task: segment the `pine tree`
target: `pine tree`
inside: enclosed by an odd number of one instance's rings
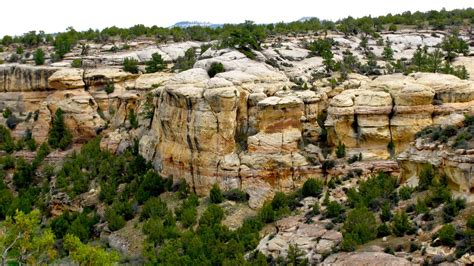
[[[55,148],[59,148],[63,150],[67,148],[72,142],[72,135],[67,129],[64,122],[63,116],[63,112],[61,108],[58,108],[55,113],[55,117],[53,118],[52,127],[49,133],[49,135],[48,142],[51,147]]]

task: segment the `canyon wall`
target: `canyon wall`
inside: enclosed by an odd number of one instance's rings
[[[76,143],[83,143],[98,135],[102,136],[101,147],[114,152],[121,152],[138,138],[140,154],[150,161],[163,176],[171,176],[176,180],[184,179],[197,194],[206,195],[213,183],[217,183],[225,190],[239,188],[250,194],[250,206],[259,206],[276,191],[291,191],[309,178],[325,179],[360,172],[366,176],[379,171],[400,172],[395,156],[412,147],[415,133],[430,125],[444,125],[458,123],[464,119],[464,114],[474,114],[474,82],[460,79],[450,75],[422,73],[382,75],[374,78],[349,73],[348,79],[335,85],[325,79],[310,82],[307,76],[322,67],[320,57],[308,57],[308,51],[289,41],[286,49],[270,48],[255,53],[257,58],[253,61],[234,49],[209,49],[203,53],[192,69],[177,73],[131,74],[114,67],[115,60],[131,53],[103,56],[108,66],[104,67],[77,69],[62,66],[48,67],[36,67],[16,64],[0,65],[0,110],[12,110],[17,125],[12,128],[13,136],[18,139],[30,132],[37,142],[46,141],[55,111],[60,107],[64,112],[65,122]],[[471,170],[467,171],[457,156],[448,156],[445,165],[451,165],[452,178],[462,192],[472,191]],[[413,154],[399,157],[403,180],[420,172]],[[185,43],[159,48],[171,63],[188,48],[199,44]],[[399,39],[392,37],[399,50],[396,55],[413,50],[406,48],[414,39]],[[210,77],[207,71],[214,62],[222,63],[226,71]],[[279,68],[269,65],[267,59],[287,60],[290,56],[292,61]],[[354,39],[344,41],[335,37],[343,48],[353,47],[359,41]],[[345,158],[336,158],[335,149],[344,144],[346,153]],[[134,113],[138,120],[138,127],[131,125],[130,117]],[[132,52],[141,58],[153,51],[147,48],[146,52]],[[347,163],[347,159],[353,156],[361,157],[362,161]],[[301,86],[293,77],[302,77],[307,86]],[[437,44],[434,40],[422,38],[422,42]],[[1,117],[0,123],[8,125],[8,119]]]

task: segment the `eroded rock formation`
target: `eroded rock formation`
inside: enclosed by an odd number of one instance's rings
[[[416,132],[430,125],[443,125],[462,120],[464,114],[474,114],[474,82],[461,80],[451,75],[416,73],[406,76],[401,74],[383,75],[373,78],[350,73],[347,80],[334,86],[327,78],[311,82],[312,75],[323,68],[321,57],[311,57],[298,38],[290,38],[285,42],[255,52],[256,60],[251,60],[241,53],[232,49],[217,50],[212,48],[205,51],[192,69],[179,73],[131,74],[115,68],[126,57],[136,58],[141,62],[148,60],[154,52],[161,54],[165,61],[173,62],[189,48],[198,48],[201,43],[190,42],[156,46],[152,44],[144,44],[144,49],[134,49],[141,44],[131,44],[133,51],[83,57],[86,68],[78,69],[57,65],[53,67],[36,67],[16,64],[0,66],[0,109],[9,108],[20,122],[13,130],[14,136],[19,139],[29,131],[38,142],[45,141],[56,109],[60,108],[64,111],[65,123],[71,131],[76,142],[82,143],[96,136],[103,130],[101,147],[120,153],[133,143],[133,139],[140,139],[139,151],[162,175],[185,180],[199,195],[206,195],[212,184],[217,183],[224,189],[240,188],[250,194],[250,206],[258,207],[276,191],[291,191],[310,177],[319,178],[343,175],[359,167],[364,175],[379,171],[398,172],[395,156],[409,148]],[[396,58],[411,56],[416,45],[425,44],[431,47],[439,43],[442,37],[433,37],[427,33],[385,34],[393,43]],[[343,49],[352,49],[356,57],[362,57],[356,48],[360,43],[360,39],[353,37],[332,36],[340,48],[334,51],[336,59],[341,57]],[[225,71],[211,78],[206,71],[215,61],[223,64]],[[345,145],[347,156],[336,160],[334,150],[337,145]],[[419,171],[407,164],[413,156],[402,159],[402,168],[412,169],[410,173]],[[347,164],[347,158],[354,155],[364,158],[362,162]],[[138,129],[130,124],[131,111],[138,117]],[[380,54],[382,49],[374,43],[369,43],[375,54]],[[105,47],[92,47],[90,51],[104,52]],[[464,169],[460,162],[450,169]],[[459,187],[464,192],[470,191],[469,187]],[[458,62],[470,62],[469,56]],[[459,157],[448,156],[450,162]],[[74,55],[66,55],[68,61]],[[301,81],[309,83],[302,86]]]

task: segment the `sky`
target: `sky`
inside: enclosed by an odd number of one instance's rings
[[[367,15],[375,16],[406,11],[422,11],[474,7],[474,0],[328,0],[236,0],[230,1],[218,0],[169,0],[165,1],[151,0],[78,0],[74,1],[60,0],[16,0],[12,1],[2,1],[0,19],[0,36],[7,35],[18,35],[33,30],[43,30],[48,33],[64,31],[70,25],[77,30],[100,29],[111,26],[128,27],[138,24],[163,26],[168,27],[179,21],[199,21],[215,23],[239,23],[247,20],[251,20],[257,23],[286,22],[297,20],[303,17],[315,17],[334,20],[348,16],[359,17]]]

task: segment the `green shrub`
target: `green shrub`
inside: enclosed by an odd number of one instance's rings
[[[116,201],[112,206],[112,210],[122,217],[127,221],[130,220],[134,217],[134,211],[130,202],[126,201]]]
[[[189,48],[181,58],[181,56],[177,58],[175,65],[174,64],[173,69],[183,71],[193,68],[194,65],[196,61],[196,57],[194,48]]]
[[[455,227],[451,224],[446,224],[437,232],[437,236],[438,236],[441,243],[442,244],[448,246],[454,246],[455,244],[455,237],[456,231]]]
[[[450,202],[452,198],[452,194],[450,190],[450,189],[443,185],[439,185],[435,186],[431,186],[428,195],[425,199],[425,201],[428,207],[436,207],[443,203],[445,203]]]
[[[465,200],[459,198],[454,200],[449,200],[443,207],[443,218],[446,223],[453,221],[453,217],[457,216],[461,210],[465,208],[466,204]]]
[[[130,73],[134,74],[138,74],[139,71],[138,66],[139,61],[133,58],[125,58],[123,62],[123,70]]]
[[[137,116],[134,109],[131,109],[129,110],[128,119],[130,123],[131,127],[135,129],[139,127],[138,117]]]
[[[56,35],[54,41],[54,45],[55,53],[59,59],[62,59],[66,53],[70,52],[72,48],[73,48],[77,41],[77,32],[72,28],[68,28],[67,32],[60,33]]]
[[[365,206],[373,210],[377,210],[388,200],[392,200],[395,198],[392,198],[398,182],[397,179],[385,173],[380,173],[376,176],[371,177],[365,181],[361,181],[357,190],[354,188],[350,188],[347,192],[348,201],[349,206],[354,207],[361,205],[361,206]]]
[[[16,162],[16,170],[13,176],[13,182],[16,188],[20,189],[23,188],[30,186],[33,180],[34,169],[33,168],[29,163],[22,158],[20,157]]]
[[[36,169],[51,151],[47,143],[45,142],[43,142],[40,146],[37,152],[35,157],[32,162],[32,166]]]
[[[0,157],[0,169],[6,170],[11,169],[13,169],[15,166],[15,159],[13,156],[7,155],[5,156]],[[1,187],[0,188],[3,188],[3,184]],[[1,180],[0,182],[2,182]]]
[[[165,240],[166,239],[172,237],[175,233],[175,228],[170,226],[166,226],[162,220],[157,217],[154,217],[145,222],[143,226],[143,231],[147,236],[147,242],[157,244],[162,244]]]
[[[196,223],[197,219],[197,211],[196,207],[192,206],[190,206],[185,208],[180,212],[179,219],[184,227],[188,228],[188,227],[192,226]]]
[[[146,201],[142,208],[142,211],[140,215],[140,220],[142,221],[152,217],[165,217],[165,216],[170,214],[170,211],[167,206],[165,202],[163,202],[160,198],[156,197],[152,197]]]
[[[223,202],[224,198],[224,197],[220,188],[215,182],[210,191],[210,202],[213,203],[217,204]]]
[[[377,227],[377,236],[378,238],[387,236],[391,234],[391,231],[389,226],[385,223],[383,223]]]
[[[399,194],[400,198],[403,200],[407,200],[411,198],[412,189],[410,187],[406,186],[405,186],[401,188],[400,187]]]
[[[13,114],[10,108],[8,107],[7,107],[3,110],[2,114],[4,118],[8,118]]]
[[[271,204],[269,203],[265,203],[259,211],[259,217],[262,222],[266,223],[270,223],[274,221],[275,221],[275,212],[273,209]]]
[[[226,198],[228,200],[239,202],[244,202],[248,201],[249,197],[249,195],[245,192],[239,189],[234,189],[224,192],[224,198]]]
[[[35,51],[34,56],[34,60],[36,65],[43,65],[45,61],[45,54],[43,50],[39,48]]]
[[[346,154],[346,149],[345,144],[344,144],[340,142],[339,142],[336,148],[336,154],[337,158],[344,158]]]
[[[108,228],[112,231],[115,231],[120,229],[124,227],[126,223],[125,219],[114,211],[113,209],[108,208],[105,213],[105,218],[108,224]]]
[[[465,41],[459,36],[459,32],[453,32],[453,33],[444,37],[442,42],[441,45],[442,49],[446,52],[448,61],[452,61],[456,56],[456,53],[462,54],[466,56],[467,55],[469,54],[469,44]]]
[[[467,220],[466,224],[467,228],[472,229],[474,230],[474,213],[472,216],[471,214]]]
[[[415,209],[416,213],[419,214],[428,212],[429,210],[426,204],[426,201],[421,199],[422,198],[417,198],[417,203]]]
[[[357,245],[357,242],[352,234],[348,233],[346,233],[343,235],[343,239],[341,243],[341,250],[348,252],[353,251],[354,251]]]
[[[397,31],[398,27],[396,26],[398,25],[392,24],[390,25],[388,30],[393,32]]]
[[[309,265],[308,260],[309,259],[305,258],[306,253],[302,250],[295,244],[295,245],[290,244],[288,250],[288,252],[286,260],[286,265]]]
[[[83,62],[82,59],[74,59],[71,64],[71,67],[76,68],[80,68],[83,66]]]
[[[390,208],[390,204],[391,203],[387,202],[383,204],[381,210],[380,218],[382,222],[387,222],[391,220],[392,216],[392,214]]]
[[[332,45],[333,47],[334,42],[333,40],[328,38],[329,39],[318,39],[308,44],[307,49],[309,49],[311,51],[312,55],[318,56],[322,56],[329,53],[333,53],[331,51]]]
[[[213,62],[210,67],[208,71],[208,74],[211,78],[215,76],[216,74],[220,73],[225,72],[225,70],[223,64],[219,62]]]
[[[16,49],[16,54],[20,55],[24,54],[24,48],[21,46],[17,46]]]
[[[1,185],[0,194],[0,219],[5,219],[7,215],[8,215],[11,208],[11,205],[14,200],[14,197],[11,191],[8,189],[6,187],[2,180],[0,180],[0,187]]]
[[[393,248],[389,246],[388,246],[384,248],[384,253],[385,253],[393,255],[395,254]]]
[[[288,202],[285,193],[281,192],[276,192],[271,202],[271,207],[272,205],[273,210],[277,210],[285,208],[289,207],[288,206]]]
[[[340,220],[341,217],[344,212],[344,208],[342,205],[335,201],[331,201],[326,205],[325,216],[325,217],[329,218],[333,218],[337,220],[336,221]]]
[[[200,47],[200,53],[201,55],[205,53],[210,47],[211,49],[211,44],[202,44]]]
[[[71,223],[67,230],[67,234],[71,234],[76,236],[80,238],[82,242],[83,241],[87,241],[91,238],[93,231],[93,225],[97,223],[99,219],[96,215],[92,216],[87,215],[86,213],[82,213],[82,214],[77,215],[73,221]]]
[[[350,233],[356,242],[356,243],[361,244],[365,243],[373,239],[375,239],[377,232],[376,222],[374,214],[365,207],[358,207],[349,212],[345,221],[343,228],[346,233]]]
[[[421,172],[420,172],[418,188],[421,191],[427,190],[431,185],[435,176],[434,170],[432,165],[431,164],[428,164],[424,165]]]
[[[66,127],[63,118],[63,113],[61,108],[58,108],[55,113],[55,115],[52,122],[52,126],[49,133],[48,142],[51,147],[55,148],[59,148],[63,150],[64,150],[72,144],[72,136]]]
[[[335,165],[335,161],[333,160],[324,160],[322,164],[322,167],[323,173],[326,177],[328,170],[333,169]]]
[[[104,89],[107,94],[110,94],[114,92],[115,87],[113,82],[108,82]]]
[[[9,130],[5,127],[2,125],[0,125],[0,150],[3,150],[9,153],[13,152],[15,148],[15,144],[13,138],[11,137],[10,130]]]
[[[85,241],[89,239],[93,230],[93,225],[98,222],[98,217],[94,215],[90,215],[85,212],[81,213],[82,214],[66,212],[61,215],[53,219],[52,220],[50,226],[53,231],[55,235],[58,239],[62,239],[67,233],[75,235]]]
[[[384,47],[382,54],[383,58],[387,61],[389,61],[393,60],[393,57],[394,53],[391,47],[391,43],[387,38],[386,45]]]
[[[224,217],[224,212],[222,208],[217,205],[213,204],[212,204],[208,206],[208,207],[204,212],[201,217],[199,221],[199,225],[202,226],[210,226],[215,225],[220,223]]]
[[[186,199],[188,196],[190,192],[189,186],[186,182],[186,181],[181,179],[181,180],[178,181],[177,186],[177,192],[179,199]]]
[[[166,64],[159,53],[153,53],[152,56],[151,60],[146,62],[146,66],[145,69],[147,73],[153,73],[164,70],[166,68]]]
[[[319,197],[321,194],[323,190],[323,185],[322,181],[311,178],[307,180],[306,180],[304,184],[303,183],[302,194],[305,197]]]
[[[320,206],[318,202],[316,202],[313,206],[311,210],[311,214],[314,215],[319,215],[321,213],[320,210]]]
[[[403,236],[408,232],[411,230],[412,226],[410,221],[407,215],[404,211],[396,212],[392,220],[392,231],[395,235],[399,237]]]
[[[151,170],[142,177],[142,180],[139,185],[138,190],[135,196],[138,202],[142,203],[146,201],[151,197],[155,197],[160,195],[161,193],[165,192],[165,182],[163,178],[157,173]]]

